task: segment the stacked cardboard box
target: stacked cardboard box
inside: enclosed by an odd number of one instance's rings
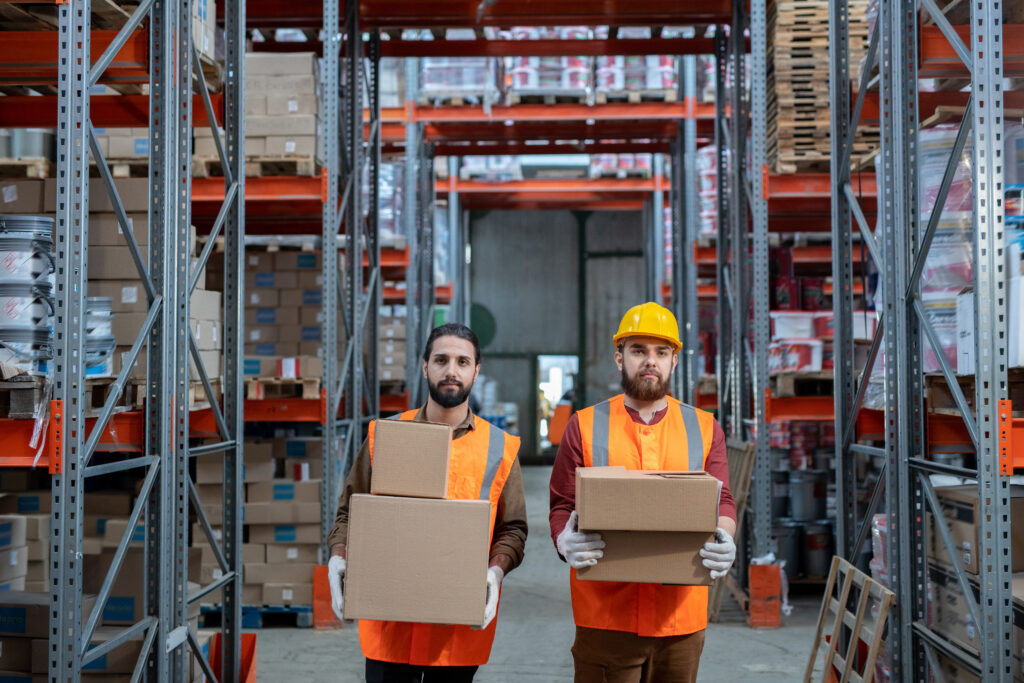
[[[379,321],[378,362],[379,379],[383,382],[404,382],[406,378],[407,329],[405,317],[389,316],[381,315]]]
[[[277,54],[265,53],[251,53],[246,55],[245,150],[247,158],[288,158],[308,160],[309,164],[299,167],[298,172],[303,175],[313,175],[316,170],[312,162],[317,157],[318,115],[318,75],[317,58],[314,53]],[[197,128],[195,134],[195,155],[197,159],[218,159],[217,150],[211,131]]]
[[[46,674],[48,639],[50,635],[50,621],[51,601],[49,592],[30,592],[18,590],[11,590],[0,593],[0,611],[4,618],[0,620],[0,680],[21,683],[31,683],[39,678],[33,678],[32,673]],[[95,595],[83,595],[82,606],[82,619],[84,624],[95,604]],[[34,661],[33,652],[39,652],[43,658],[38,661]],[[98,676],[92,680],[101,680]]]
[[[375,432],[374,473],[371,483],[371,495],[356,495],[351,498],[345,585],[345,618],[479,625],[483,622],[486,596],[490,503],[479,500],[447,500],[451,428],[447,425],[401,421],[379,421]],[[416,571],[409,576],[409,566],[416,566]]]

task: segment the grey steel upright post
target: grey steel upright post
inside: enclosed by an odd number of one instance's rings
[[[359,318],[363,299],[363,273],[364,225],[362,188],[364,167],[364,123],[363,119],[364,57],[364,45],[359,23],[359,3],[345,3],[346,86],[344,120],[348,158],[348,202],[344,211],[346,278],[345,305],[349,336],[347,350],[347,373],[342,373],[343,384],[344,412],[347,423],[345,473],[354,460],[362,439],[363,411],[364,390],[364,339]]]
[[[672,174],[669,196],[671,211],[671,254],[672,268],[670,273],[671,299],[668,305],[678,321],[681,334],[685,337],[687,328],[683,302],[689,287],[696,286],[696,282],[686,282],[682,269],[681,261],[684,251],[684,241],[682,185],[686,182],[683,170],[683,122],[679,121],[676,127],[676,138],[670,145],[670,163]],[[687,389],[689,383],[686,358],[687,344],[684,337],[682,350],[673,377],[673,395],[687,402],[692,402]]]
[[[747,337],[753,348],[751,372],[753,383],[753,417],[756,429],[755,439],[756,449],[753,489],[754,532],[753,553],[759,556],[769,553],[772,522],[771,515],[771,455],[766,417],[766,392],[768,388],[768,348],[770,340],[769,302],[770,294],[768,233],[768,206],[764,184],[766,180],[767,90],[767,23],[766,0],[750,0],[751,68],[751,118],[752,130],[751,145],[752,185],[750,204],[753,227],[753,262],[752,267],[754,320],[752,334]],[[744,320],[749,320],[746,307],[742,311]]]
[[[234,445],[224,453],[224,497],[223,542],[225,560],[235,577],[224,587],[222,613],[222,658],[221,681],[238,681],[241,671],[243,494],[244,375],[241,365],[244,352],[243,308],[245,299],[244,254],[245,214],[245,86],[246,5],[243,1],[225,4],[225,82],[225,135],[227,162],[234,188],[224,225],[225,246],[224,265],[224,356],[223,417]],[[226,179],[226,199],[232,186]]]
[[[697,381],[702,373],[698,365],[700,358],[698,354],[699,314],[697,283],[698,274],[695,253],[699,216],[698,202],[699,176],[697,172],[697,150],[696,77],[697,57],[693,55],[682,56],[683,70],[683,92],[689,111],[682,125],[683,135],[681,164],[672,170],[682,179],[680,191],[683,210],[681,217],[674,219],[682,223],[682,230],[676,229],[676,234],[682,234],[681,249],[674,263],[674,271],[678,270],[686,284],[680,294],[683,316],[681,323],[684,337],[683,364],[686,372],[684,385],[686,400],[696,402],[695,394]]]
[[[650,202],[651,242],[653,261],[653,271],[651,275],[654,297],[649,300],[661,302],[661,286],[665,279],[666,259],[664,213],[665,198],[663,186],[665,170],[664,156],[659,153],[655,153],[653,160],[655,183],[655,188],[652,193]]]
[[[339,454],[337,417],[340,398],[338,355],[339,345],[339,279],[338,236],[341,220],[338,195],[341,173],[339,113],[341,32],[340,27],[339,0],[323,0],[323,58],[320,68],[320,114],[322,134],[319,141],[324,174],[325,194],[323,198],[321,239],[322,315],[323,401],[327,404],[322,419],[322,451],[321,524],[324,539],[333,522],[340,485],[335,463],[349,452],[351,433]],[[320,561],[326,563],[330,549],[322,546]]]
[[[729,188],[731,235],[728,260],[730,266],[719,288],[730,299],[731,325],[731,337],[729,349],[729,359],[732,374],[730,392],[731,401],[729,435],[738,438],[746,438],[745,420],[750,414],[750,395],[748,347],[749,311],[748,262],[748,207],[746,167],[746,151],[748,103],[745,97],[745,51],[744,28],[746,24],[746,0],[733,0],[733,22],[730,34],[730,51],[731,78],[730,103],[731,125],[729,131],[729,143],[731,170]]]
[[[730,304],[725,284],[727,279],[731,224],[728,187],[731,182],[729,171],[730,150],[728,145],[729,125],[727,118],[727,78],[729,62],[729,43],[724,26],[718,26],[715,35],[715,151],[717,198],[716,266],[717,308],[717,333],[718,419],[723,428],[729,435],[733,435],[730,392],[732,367],[731,361],[732,321],[730,311]]]
[[[380,31],[375,29],[370,35],[366,62],[369,73],[366,82],[367,86],[370,133],[366,152],[368,161],[369,201],[365,243],[369,283],[359,311],[360,321],[356,328],[365,343],[365,359],[363,377],[367,408],[367,418],[379,418],[380,398],[380,384],[378,378],[378,345],[379,315],[382,302],[382,274],[380,265],[379,202],[382,127],[380,105]]]
[[[982,632],[982,672],[984,680],[1010,680],[1014,671],[1014,614],[1011,578],[1010,508],[1008,475],[1012,475],[1012,464],[1005,473],[1000,469],[1000,401],[1008,399],[1007,380],[1005,247],[1003,190],[1004,184],[1003,133],[1003,64],[1002,15],[1003,1],[971,2],[971,57],[973,112],[973,142],[975,242],[975,316],[977,433],[987,436],[977,442],[979,501],[979,565],[980,603],[985,619]]]
[[[420,370],[419,354],[422,350],[415,341],[419,339],[418,281],[419,275],[419,221],[418,216],[419,188],[419,164],[423,125],[410,119],[405,126],[404,190],[402,218],[403,228],[408,246],[409,262],[406,274],[406,312],[407,316],[406,383],[410,398],[410,405],[419,406],[424,400]],[[419,94],[418,84],[420,75],[418,58],[405,59],[405,97],[407,102],[416,102]]]
[[[462,213],[458,191],[449,191],[447,208],[448,223],[449,271],[448,276],[452,285],[452,294],[450,303],[448,320],[468,325],[468,312],[464,308],[466,285],[464,280],[465,240],[461,218]],[[448,168],[449,178],[458,178],[459,168],[459,157],[448,156]]]
[[[55,508],[51,523],[50,550],[51,594],[49,676],[51,681],[80,681],[82,621],[82,549],[84,473],[80,463],[83,457],[85,438],[84,392],[85,386],[85,310],[89,203],[88,199],[90,107],[89,89],[90,41],[90,1],[76,0],[59,6],[59,66],[58,91],[56,245],[56,312],[54,330],[54,396],[62,405],[59,414],[51,415],[51,419],[62,419],[58,445],[62,458],[62,471],[52,479],[51,487]]]
[[[914,620],[923,613],[924,549],[920,534],[920,506],[908,459],[921,456],[923,432],[923,403],[921,393],[920,332],[907,291],[911,256],[917,253],[916,239],[918,215],[916,154],[917,106],[916,46],[917,20],[914,1],[895,0],[879,4],[878,22],[881,27],[880,52],[882,179],[878,203],[884,236],[882,286],[884,294],[885,347],[886,490],[890,589],[899,597],[898,609],[890,611],[890,643],[894,680],[927,680],[920,649],[914,636]]]
[[[417,331],[419,336],[410,342],[415,344],[421,352],[424,347],[427,338],[434,325],[435,290],[434,277],[434,218],[433,214],[434,198],[433,144],[424,144],[420,152],[421,157],[417,167],[418,173],[416,181],[419,186],[417,191],[418,203],[417,215],[418,225],[417,241],[418,245],[417,285],[418,299],[416,305],[421,326]],[[418,381],[421,375],[417,367],[416,377]],[[426,400],[426,395],[422,394],[422,400]]]

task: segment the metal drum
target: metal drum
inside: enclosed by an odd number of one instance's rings
[[[790,476],[790,471],[786,470],[776,470],[772,472],[772,518],[775,519],[785,518],[789,516]]]
[[[790,501],[791,517],[797,521],[811,521],[824,518],[826,514],[828,473],[824,471],[810,470],[792,471],[790,475]]]
[[[86,338],[95,338],[112,336],[112,297],[87,297],[86,306]]]
[[[11,131],[8,129],[0,129],[0,158],[11,158]]]
[[[773,536],[776,546],[776,556],[777,560],[786,562],[786,570],[787,576],[794,578],[802,575],[801,549],[803,534],[803,525],[790,519],[776,519],[776,523],[773,529]]]
[[[51,129],[13,129],[10,140],[10,156],[17,158],[36,158],[55,159],[55,132]]]
[[[50,331],[50,318],[54,311],[50,283],[37,283],[29,285],[0,284],[0,329],[41,329]]]
[[[113,371],[113,355],[116,345],[115,338],[112,333],[112,299],[108,297],[87,297],[86,306],[86,375],[98,377],[111,375]]]
[[[804,532],[804,549],[803,566],[807,575],[811,577],[825,577],[829,574],[833,552],[833,526],[831,520],[819,520],[806,524]]]
[[[12,366],[22,374],[44,376],[48,374],[50,369],[50,362],[53,357],[53,349],[49,330],[26,330],[22,329],[10,330],[0,328],[0,363],[5,365]]]
[[[52,235],[54,222],[52,218],[35,216],[0,216],[0,284],[30,284],[48,279],[55,269],[51,253],[53,241]]]

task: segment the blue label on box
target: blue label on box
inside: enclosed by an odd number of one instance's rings
[[[303,326],[301,329],[301,339],[304,341],[321,341],[321,326]]]
[[[300,253],[296,255],[296,269],[319,269],[319,265],[317,262],[317,258],[316,254],[308,253]]]
[[[134,622],[136,618],[136,612],[135,605],[136,601],[134,597],[118,596],[111,596],[108,600],[105,608],[103,612],[103,620],[108,621]]]
[[[144,138],[134,138],[134,155],[149,155],[149,137]]]
[[[0,676],[0,683],[32,683],[33,678],[31,674],[4,674]]]
[[[132,542],[137,542],[141,543],[145,541],[145,529],[144,525],[140,523],[136,525],[136,526],[130,540]]]
[[[25,634],[27,626],[27,610],[23,607],[17,607],[9,606],[7,607],[0,607],[0,633],[11,634]]]
[[[294,525],[282,525],[274,527],[274,541],[278,543],[295,542],[296,536],[296,529]]]
[[[13,522],[6,522],[4,523],[0,523],[0,547],[10,546],[12,542],[13,528]]]
[[[302,299],[303,305],[322,305],[322,290],[302,290]]]
[[[259,376],[261,364],[258,359],[247,359],[243,361],[243,373],[246,375]]]
[[[37,495],[33,495],[29,496],[19,496],[18,501],[18,512],[23,514],[26,513],[38,513],[40,510],[40,497]]]
[[[294,484],[288,483],[283,484],[274,484],[272,497],[274,501],[281,500],[295,500],[295,493]]]
[[[254,282],[256,287],[275,287],[275,273],[254,273]]]
[[[102,655],[87,664],[82,665],[82,671],[105,671],[108,669],[107,660],[107,655]],[[91,650],[100,645],[97,643],[91,643],[88,649]]]
[[[104,518],[96,519],[96,531],[97,535],[105,535],[106,525],[108,520]]]
[[[276,310],[272,308],[261,308],[256,310],[257,324],[276,324]]]
[[[306,443],[303,441],[288,441],[286,445],[286,457],[306,457],[307,453]]]
[[[263,356],[269,356],[276,355],[275,352],[276,348],[274,344],[257,344],[254,348],[254,355]]]

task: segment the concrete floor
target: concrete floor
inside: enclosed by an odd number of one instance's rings
[[[547,523],[549,467],[527,467],[523,469],[530,528],[525,563],[505,579],[497,633],[489,664],[481,668],[475,680],[481,683],[507,683],[511,681],[529,681],[558,683],[572,681],[573,668],[570,652],[574,629],[571,613],[567,569],[551,545]],[[794,599],[794,612],[778,630],[752,630],[744,624],[742,612],[728,595],[722,611],[722,622],[709,625],[699,680],[706,683],[754,677],[761,683],[788,683],[802,678],[814,634],[821,594],[810,591]],[[268,628],[258,631],[258,680],[351,683],[362,681],[363,663],[355,625],[334,632],[305,629]]]

